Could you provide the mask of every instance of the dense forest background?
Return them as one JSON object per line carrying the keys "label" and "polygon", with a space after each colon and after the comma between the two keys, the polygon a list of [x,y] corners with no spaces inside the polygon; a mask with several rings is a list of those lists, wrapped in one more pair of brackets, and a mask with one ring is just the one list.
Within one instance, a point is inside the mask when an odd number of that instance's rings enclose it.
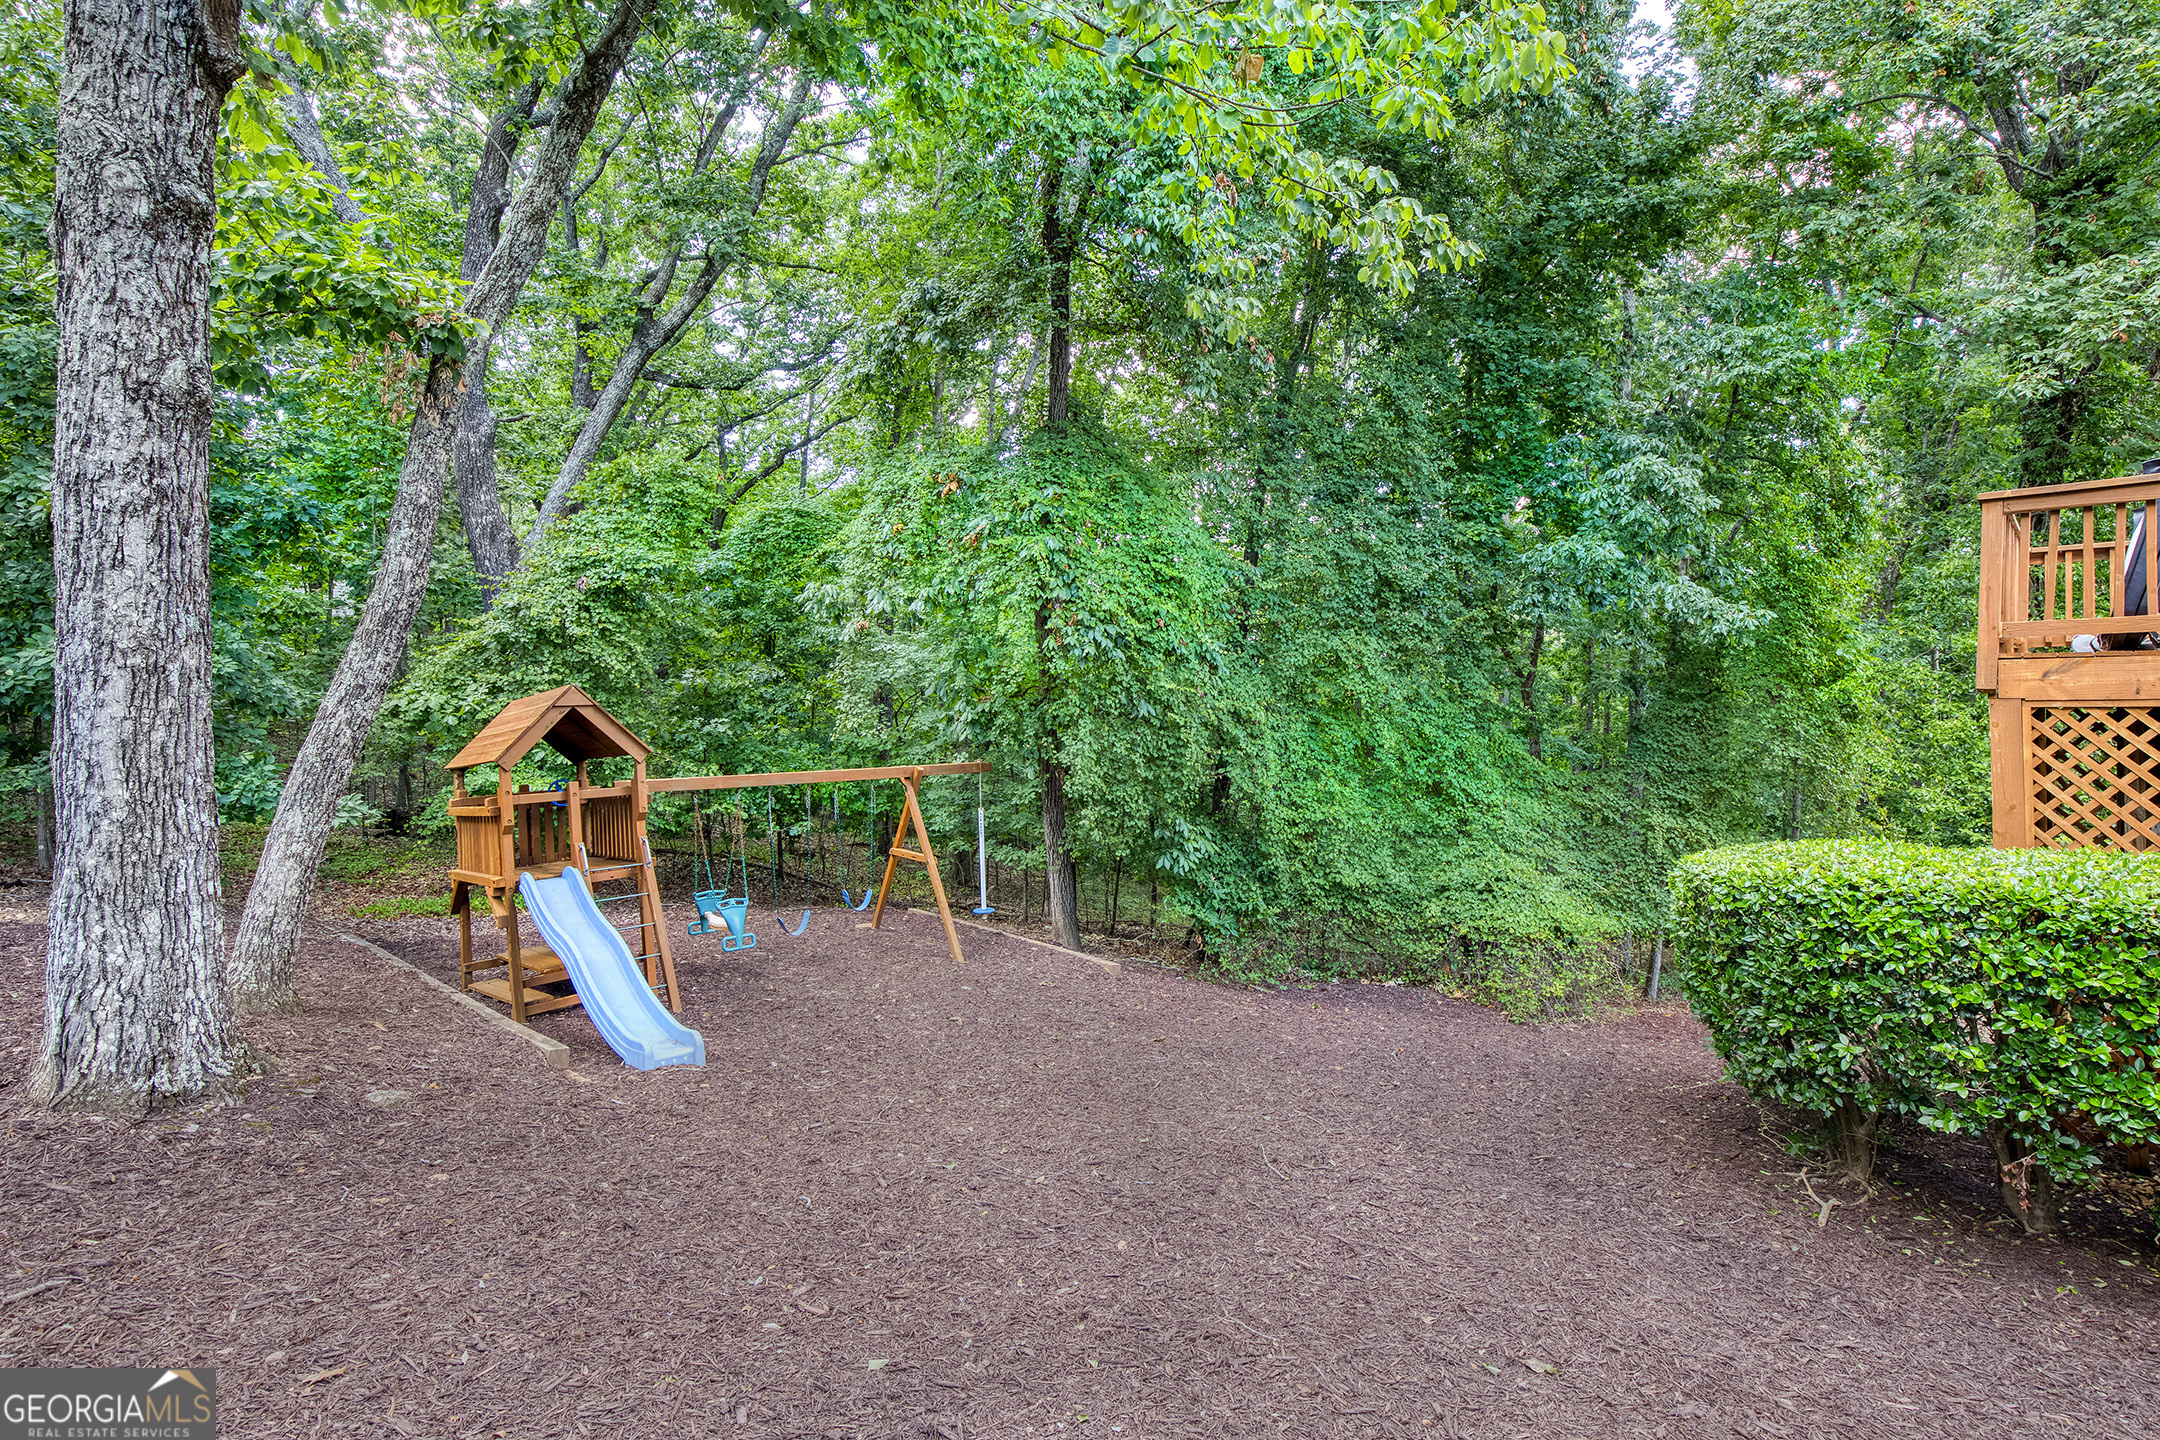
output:
{"label": "dense forest background", "polygon": [[[1245,974],[1423,964],[1470,949],[1587,942],[1657,925],[1674,857],[1738,839],[1868,834],[1969,845],[1987,840],[1985,709],[1972,690],[1976,493],[2127,472],[2160,445],[2160,7],[2071,0],[1712,0],[1651,26],[1623,3],[1547,6],[1573,70],[1550,89],[1494,87],[1442,126],[1379,125],[1368,107],[1313,103],[1300,136],[1326,162],[1446,218],[1448,264],[1411,267],[1241,192],[1235,172],[1186,183],[1175,136],[1135,130],[1131,88],[1090,62],[981,65],[967,80],[903,54],[889,6],[678,5],[646,30],[586,149],[539,268],[469,394],[426,597],[348,804],[349,816],[424,835],[443,824],[444,759],[511,697],[574,681],[658,747],[657,774],[987,758],[990,856],[1010,877],[1043,872],[1050,810],[1089,894],[1115,884]],[[543,79],[577,50],[578,5],[285,11],[289,71],[236,86],[221,144],[212,551],[220,814],[263,821],[372,586],[424,363],[547,116]],[[52,194],[58,7],[9,4],[0,28],[0,795],[24,822],[50,814]],[[932,786],[933,826],[971,847],[974,785]],[[1248,80],[1293,97],[1310,76],[1256,51]]]}

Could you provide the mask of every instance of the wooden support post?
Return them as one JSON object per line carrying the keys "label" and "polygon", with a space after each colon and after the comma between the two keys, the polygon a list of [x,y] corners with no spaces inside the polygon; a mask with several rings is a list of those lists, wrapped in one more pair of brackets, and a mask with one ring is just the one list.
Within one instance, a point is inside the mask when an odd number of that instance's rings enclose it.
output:
{"label": "wooden support post", "polygon": [[650,784],[644,759],[633,757],[634,774],[631,784],[631,825],[632,855],[623,857],[640,863],[641,898],[639,904],[642,927],[638,952],[647,956],[643,963],[648,983],[657,993],[664,987],[666,1002],[671,1011],[680,1012],[681,999],[647,831]]}
{"label": "wooden support post", "polygon": [[504,886],[502,924],[504,929],[509,997],[513,1019],[520,1024],[525,1024],[524,985],[517,903],[516,827],[518,812],[513,791],[499,784],[496,801],[502,818],[501,839],[501,870]]}
{"label": "wooden support post", "polygon": [[452,908],[459,918],[460,932],[460,991],[469,991],[471,987],[472,952],[471,908],[468,883],[461,881],[453,885]]}
{"label": "wooden support post", "polygon": [[[874,930],[880,927],[883,912],[901,853],[900,848],[907,830],[906,807],[904,802],[902,818],[896,826],[896,832],[892,847],[888,852],[888,860],[881,883],[878,888],[876,904],[873,909],[870,927]],[[874,839],[874,819],[872,833]]]}
{"label": "wooden support post", "polygon": [[567,831],[565,861],[575,866],[584,843],[581,807],[581,782],[574,780],[567,785],[565,793],[565,814]]}
{"label": "wooden support post", "polygon": [[[892,848],[888,853],[888,862],[870,928],[878,928],[898,861],[902,859],[917,861],[925,866],[937,904],[951,953],[956,963],[965,963],[936,859],[919,806],[918,789],[922,772],[917,768],[901,778],[905,793],[903,815]],[[903,849],[911,827],[915,836],[917,850]]]}
{"label": "wooden support post", "polygon": [[643,861],[644,896],[641,900],[641,911],[653,938],[651,949],[656,958],[647,962],[648,980],[657,991],[664,983],[666,1004],[671,1011],[680,1013],[681,1001],[667,924],[660,900],[656,871],[647,837],[641,831],[638,840]]}
{"label": "wooden support post", "polygon": [[2019,618],[2024,618],[2024,601],[2029,583],[2025,556],[2013,553],[2013,535],[2021,552],[2025,547],[2022,527],[2011,528],[2003,502],[1982,502],[1976,661],[1976,688],[1991,693],[1997,688],[2001,639],[2000,627],[2012,602],[2005,590],[2006,584],[2014,590]]}
{"label": "wooden support post", "polygon": [[1988,696],[1992,815],[1992,844],[1997,848],[2027,848],[2033,844],[2030,821],[2031,781],[2028,771],[2026,734],[2028,702],[2022,699]]}

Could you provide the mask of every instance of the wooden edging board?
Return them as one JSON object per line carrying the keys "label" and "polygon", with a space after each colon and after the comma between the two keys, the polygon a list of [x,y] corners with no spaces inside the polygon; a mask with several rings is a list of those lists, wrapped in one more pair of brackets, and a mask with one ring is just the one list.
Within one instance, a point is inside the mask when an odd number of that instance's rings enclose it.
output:
{"label": "wooden edging board", "polygon": [[1092,963],[1111,975],[1123,974],[1123,965],[1118,961],[1087,954],[998,927],[955,917],[955,924],[998,935]]}
{"label": "wooden edging board", "polygon": [[340,939],[371,952],[403,968],[492,1024],[527,1041],[540,1051],[548,1068],[566,1072],[572,1063],[569,1047],[520,1024],[480,1000],[457,989],[382,947],[357,936],[345,934]]}

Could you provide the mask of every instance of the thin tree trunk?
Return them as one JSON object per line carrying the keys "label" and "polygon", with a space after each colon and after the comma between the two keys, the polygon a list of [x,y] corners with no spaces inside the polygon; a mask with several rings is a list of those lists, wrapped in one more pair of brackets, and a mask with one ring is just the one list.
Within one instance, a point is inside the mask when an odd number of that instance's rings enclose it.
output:
{"label": "thin tree trunk", "polygon": [[[1053,942],[1073,950],[1080,945],[1075,868],[1065,845],[1066,818],[1065,767],[1058,758],[1059,736],[1052,730],[1042,738],[1043,777],[1042,822],[1045,847],[1046,914]],[[1040,606],[1035,615],[1035,630],[1043,705],[1047,710],[1052,691],[1048,606]]]}
{"label": "thin tree trunk", "polygon": [[1535,625],[1526,665],[1517,670],[1520,683],[1520,698],[1529,729],[1529,749],[1533,759],[1542,759],[1542,735],[1535,699],[1536,682],[1546,631],[1542,620]]}
{"label": "thin tree trunk", "polygon": [[52,512],[55,616],[53,777],[58,837],[47,946],[45,1026],[32,1091],[57,1108],[146,1110],[225,1089],[249,1064],[220,983],[222,935],[211,719],[210,595],[207,577],[209,445],[213,419],[209,343],[210,265],[215,209],[213,153],[224,94],[244,69],[237,0],[75,0],[67,7],[51,239],[56,269],[58,338]]}
{"label": "thin tree trunk", "polygon": [[1046,858],[1046,900],[1047,918],[1052,941],[1069,949],[1079,949],[1080,942],[1076,869],[1065,845],[1066,813],[1065,766],[1053,763],[1045,766],[1042,816]]}
{"label": "thin tree trunk", "polygon": [[1593,635],[1586,644],[1584,669],[1584,689],[1583,736],[1586,749],[1594,732],[1597,696],[1596,683],[1596,641]]}
{"label": "thin tree trunk", "polygon": [[1085,142],[1064,169],[1070,175],[1071,185],[1066,185],[1067,173],[1052,171],[1044,180],[1044,212],[1041,240],[1049,268],[1048,392],[1045,419],[1046,427],[1059,430],[1067,423],[1073,355],[1071,342],[1073,267],[1084,235],[1093,189],[1093,175]]}
{"label": "thin tree trunk", "polygon": [[2051,1235],[2060,1230],[2060,1203],[2049,1172],[2039,1164],[2033,1146],[1998,1120],[1987,1124],[1986,1135],[1997,1162],[1999,1190],[2005,1207],[2020,1220],[2028,1234]]}
{"label": "thin tree trunk", "polygon": [[[434,534],[462,400],[459,364],[439,359],[431,365],[413,420],[378,572],[359,621],[288,777],[246,904],[228,972],[235,1000],[246,1009],[277,1008],[293,1002],[293,954],[335,810],[395,674],[427,587]],[[467,363],[483,373],[487,348],[543,254],[550,225],[576,169],[577,157],[641,28],[648,0],[621,0],[591,48],[558,87],[551,106],[551,122],[530,176],[504,216],[500,238],[466,294],[466,312],[475,333],[468,345]]]}
{"label": "thin tree trunk", "polygon": [[39,784],[36,791],[37,810],[36,823],[36,869],[49,878],[55,871],[54,799],[49,778]]}
{"label": "thin tree trunk", "polygon": [[993,355],[990,369],[984,384],[984,447],[994,454],[999,444],[1003,418],[1003,403],[999,397],[998,386],[1008,349],[1001,349]]}
{"label": "thin tree trunk", "polygon": [[[582,412],[591,410],[597,398],[592,379],[593,359],[588,342],[596,327],[582,314],[574,314],[572,321],[572,346],[571,405]],[[562,217],[565,247],[583,259],[578,218],[577,195],[565,198]],[[595,273],[605,269],[610,248],[603,214],[602,227],[595,239],[595,249],[588,264]],[[597,167],[592,180],[600,178]]]}
{"label": "thin tree trunk", "polygon": [[1031,334],[1029,338],[1028,358],[1020,386],[1014,397],[1012,411],[1015,427],[1023,426],[1027,403],[1040,367],[1042,348]]}

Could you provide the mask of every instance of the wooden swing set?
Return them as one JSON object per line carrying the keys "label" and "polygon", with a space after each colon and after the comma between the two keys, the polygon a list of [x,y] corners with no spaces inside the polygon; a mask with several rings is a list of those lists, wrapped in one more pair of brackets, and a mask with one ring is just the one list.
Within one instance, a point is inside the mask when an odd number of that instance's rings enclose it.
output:
{"label": "wooden swing set", "polygon": [[[564,962],[542,943],[524,944],[515,893],[521,872],[551,879],[569,868],[582,868],[587,879],[632,879],[637,889],[600,898],[603,905],[637,900],[638,919],[619,926],[654,992],[673,1010],[680,1011],[679,985],[645,822],[652,794],[889,780],[900,781],[905,796],[869,926],[878,929],[899,861],[920,863],[927,873],[954,962],[965,960],[920,805],[920,785],[927,776],[988,773],[988,763],[974,762],[741,775],[650,778],[646,772],[651,749],[578,687],[568,685],[512,701],[447,763],[453,780],[448,809],[455,828],[456,860],[447,875],[452,884],[452,912],[459,917],[461,988],[505,1003],[516,1020],[581,1004],[576,994],[557,996],[541,988],[568,979]],[[554,789],[510,788],[515,765],[543,742],[575,765],[575,778]],[[471,905],[481,896],[503,935],[503,953],[475,959]],[[610,786],[590,783],[588,762],[609,758],[630,758],[633,778]],[[500,779],[493,795],[469,794],[464,773],[481,764],[496,767]],[[474,979],[495,968],[505,970],[503,978]]]}

